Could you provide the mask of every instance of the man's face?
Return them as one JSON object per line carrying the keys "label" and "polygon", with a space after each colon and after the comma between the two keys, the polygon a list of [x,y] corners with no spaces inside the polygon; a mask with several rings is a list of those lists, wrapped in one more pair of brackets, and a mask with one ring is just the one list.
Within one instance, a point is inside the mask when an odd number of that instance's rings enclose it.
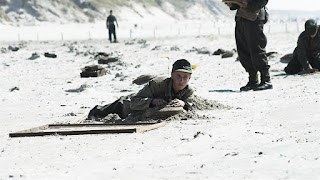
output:
{"label": "man's face", "polygon": [[191,77],[191,74],[186,72],[185,72],[176,71],[171,73],[171,77],[173,81],[173,88],[175,92],[177,92],[185,88],[187,85]]}
{"label": "man's face", "polygon": [[319,28],[318,26],[317,29],[315,33],[316,34],[311,35],[311,38],[315,38],[318,32]]}

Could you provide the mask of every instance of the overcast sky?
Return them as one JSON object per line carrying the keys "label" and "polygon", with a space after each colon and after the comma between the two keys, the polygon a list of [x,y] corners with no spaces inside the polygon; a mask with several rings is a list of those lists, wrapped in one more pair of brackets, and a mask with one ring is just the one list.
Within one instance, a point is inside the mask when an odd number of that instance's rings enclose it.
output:
{"label": "overcast sky", "polygon": [[300,10],[313,11],[317,10],[320,11],[320,0],[269,0],[267,7],[270,9],[275,10]]}

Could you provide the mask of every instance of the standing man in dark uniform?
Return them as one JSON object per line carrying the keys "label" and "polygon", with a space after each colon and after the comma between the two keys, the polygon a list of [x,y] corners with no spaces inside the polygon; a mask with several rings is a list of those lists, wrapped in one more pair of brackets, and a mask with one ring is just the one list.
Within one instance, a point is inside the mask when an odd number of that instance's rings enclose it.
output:
{"label": "standing man in dark uniform", "polygon": [[314,19],[310,19],[305,22],[305,31],[301,33],[298,39],[297,46],[294,51],[293,53],[293,57],[292,59],[284,70],[288,74],[295,74],[299,73],[303,74],[308,73],[313,73],[319,70],[320,68],[320,30],[319,32],[320,27],[318,26],[316,21]]}
{"label": "standing man in dark uniform", "polygon": [[[235,35],[239,59],[242,65],[249,74],[249,82],[244,86],[240,88],[240,91],[259,90],[264,90],[273,88],[272,84],[270,80],[269,67],[265,48],[267,44],[267,40],[265,35],[263,31],[263,27],[267,20],[267,13],[265,7],[269,0],[249,0],[241,2],[236,0],[234,1],[226,1],[225,3],[229,6],[231,10],[237,10],[236,16],[235,18],[236,22]],[[258,72],[260,72],[260,84],[258,78]]]}
{"label": "standing man in dark uniform", "polygon": [[115,23],[116,23],[118,28],[118,23],[115,17],[115,16],[112,15],[112,10],[110,10],[110,14],[107,18],[106,25],[109,31],[109,39],[112,44],[112,35],[112,33],[114,37],[114,41],[113,42],[117,42],[116,33]]}

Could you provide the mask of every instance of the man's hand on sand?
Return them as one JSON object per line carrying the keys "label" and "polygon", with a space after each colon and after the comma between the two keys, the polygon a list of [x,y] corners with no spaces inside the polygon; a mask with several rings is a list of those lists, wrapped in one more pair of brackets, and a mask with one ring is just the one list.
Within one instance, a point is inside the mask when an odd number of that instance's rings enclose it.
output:
{"label": "man's hand on sand", "polygon": [[158,98],[154,98],[151,103],[153,106],[162,106],[167,104],[167,103],[164,99]]}
{"label": "man's hand on sand", "polygon": [[170,101],[168,105],[172,107],[184,107],[185,106],[185,102],[181,100],[177,99],[172,100],[171,103]]}

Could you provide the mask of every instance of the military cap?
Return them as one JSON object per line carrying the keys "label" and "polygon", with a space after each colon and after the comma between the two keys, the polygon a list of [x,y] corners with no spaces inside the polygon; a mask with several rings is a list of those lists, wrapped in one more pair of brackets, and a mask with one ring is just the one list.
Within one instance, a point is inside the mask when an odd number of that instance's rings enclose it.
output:
{"label": "military cap", "polygon": [[178,71],[182,72],[186,72],[192,74],[192,67],[190,63],[191,62],[189,62],[185,59],[179,59],[181,60],[177,60],[173,65],[172,72]]}
{"label": "military cap", "polygon": [[306,21],[305,24],[305,32],[309,35],[314,35],[316,33],[317,29],[317,23],[314,19],[310,19]]}

